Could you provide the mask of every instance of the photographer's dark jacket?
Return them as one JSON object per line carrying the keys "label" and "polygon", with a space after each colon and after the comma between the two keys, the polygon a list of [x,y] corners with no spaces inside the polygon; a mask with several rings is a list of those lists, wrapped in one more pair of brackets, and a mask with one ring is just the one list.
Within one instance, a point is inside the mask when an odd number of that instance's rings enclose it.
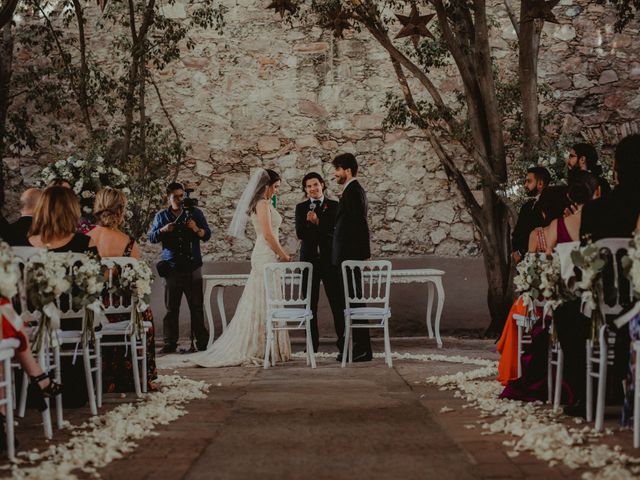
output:
{"label": "photographer's dark jacket", "polygon": [[[192,217],[198,227],[205,231],[205,235],[201,238],[185,225],[186,221],[186,215],[184,211],[178,216],[174,215],[169,207],[156,214],[149,235],[149,242],[154,243],[162,242],[163,249],[162,254],[162,259],[168,262],[172,269],[179,271],[194,271],[202,266],[202,259],[200,247],[200,242],[209,240],[211,236],[211,231],[201,210],[197,208],[192,208]],[[163,227],[172,222],[176,222],[176,227],[173,232],[161,233],[160,231]]]}

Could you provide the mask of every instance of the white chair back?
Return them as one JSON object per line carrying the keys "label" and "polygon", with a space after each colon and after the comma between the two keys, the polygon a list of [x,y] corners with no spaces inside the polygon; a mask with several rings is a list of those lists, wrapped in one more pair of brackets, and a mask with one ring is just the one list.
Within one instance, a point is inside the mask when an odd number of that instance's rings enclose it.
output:
{"label": "white chair back", "polygon": [[310,262],[282,262],[280,263],[269,263],[264,266],[264,276],[266,293],[267,309],[282,308],[310,308],[313,266]]}
{"label": "white chair back", "polygon": [[392,267],[391,262],[384,260],[377,261],[342,261],[342,270],[344,289],[344,293],[347,306],[353,303],[365,303],[369,306],[379,306],[385,309],[389,309],[389,301],[391,282],[391,273]]}
{"label": "white chair back", "polygon": [[25,323],[36,320],[35,309],[28,304],[27,297],[26,286],[27,274],[29,266],[34,263],[42,262],[42,255],[46,253],[46,249],[33,247],[12,247],[12,252],[14,256],[14,262],[15,266],[20,272],[18,283],[18,291],[17,298],[13,299],[14,307],[18,309],[22,318]]}
{"label": "white chair back", "polygon": [[565,284],[565,285],[569,285],[569,280],[575,276],[575,267],[571,258],[571,252],[580,246],[580,242],[578,241],[560,243],[555,246],[554,251],[558,256],[560,264],[561,277]]}
{"label": "white chair back", "polygon": [[106,291],[103,297],[104,314],[116,314],[131,313],[134,306],[134,301],[129,295],[123,295],[113,291],[113,286],[124,267],[128,265],[133,267],[139,263],[137,259],[130,257],[103,257],[102,262],[107,268],[107,274]]}
{"label": "white chair back", "polygon": [[601,309],[604,315],[618,315],[626,307],[632,304],[634,298],[632,285],[624,273],[622,262],[623,257],[627,255],[630,242],[630,238],[604,238],[593,243],[607,259],[606,264],[602,272],[603,296],[601,300]]}
{"label": "white chair back", "polygon": [[[75,310],[74,308],[72,298],[72,288],[71,290],[61,295],[56,302],[59,310],[61,319],[72,318],[82,318],[84,314],[82,306]],[[73,267],[87,260],[87,255],[82,253],[66,252],[62,252],[58,253],[51,253],[48,254],[63,259],[68,277],[71,277],[73,273]]]}

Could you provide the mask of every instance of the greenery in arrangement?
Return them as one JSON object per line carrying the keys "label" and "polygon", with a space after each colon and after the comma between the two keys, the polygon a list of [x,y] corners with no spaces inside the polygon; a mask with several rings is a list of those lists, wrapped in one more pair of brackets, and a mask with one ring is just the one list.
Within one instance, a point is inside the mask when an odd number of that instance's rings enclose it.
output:
{"label": "greenery in arrangement", "polygon": [[[92,181],[84,169],[82,180],[92,186],[81,185],[83,211],[88,214],[90,192],[107,181],[127,179],[131,202],[136,205],[128,221],[128,231],[138,238],[144,233],[162,198],[163,186],[176,176],[189,148],[165,106],[161,77],[164,71],[196,45],[191,36],[195,30],[223,27],[224,8],[211,0],[205,0],[187,5],[187,19],[174,19],[165,14],[175,1],[159,3],[154,0],[134,0],[130,2],[99,2],[97,6],[77,0],[25,0],[16,8],[21,20],[12,27],[7,27],[0,39],[0,82],[10,88],[0,90],[0,158],[9,153],[45,154],[60,161],[71,153],[74,159],[98,166],[100,157],[112,169]],[[151,115],[148,106],[151,100],[161,107]],[[51,166],[42,175],[46,177],[57,167]],[[25,59],[16,63],[12,58]]]}

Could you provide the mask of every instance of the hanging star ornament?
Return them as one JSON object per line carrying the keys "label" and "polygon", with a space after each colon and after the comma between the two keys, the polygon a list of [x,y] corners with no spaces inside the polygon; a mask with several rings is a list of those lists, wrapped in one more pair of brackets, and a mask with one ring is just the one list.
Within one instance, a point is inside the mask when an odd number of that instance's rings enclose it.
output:
{"label": "hanging star ornament", "polygon": [[290,0],[272,0],[272,2],[268,5],[267,9],[273,9],[280,14],[281,18],[283,18],[286,11],[289,11],[290,13],[294,13],[296,9],[296,5]]}
{"label": "hanging star ornament", "polygon": [[559,22],[552,10],[559,4],[560,0],[550,0],[546,1],[542,0],[531,2],[529,9],[526,13],[525,21],[531,21],[537,19],[541,19],[547,22],[559,24]]}
{"label": "hanging star ornament", "polygon": [[395,38],[411,37],[414,47],[417,48],[421,37],[429,37],[433,39],[434,37],[428,29],[427,25],[436,14],[420,15],[418,11],[417,7],[414,3],[412,6],[410,15],[408,16],[396,14],[396,16],[403,26]]}
{"label": "hanging star ornament", "polygon": [[336,6],[332,11],[326,13],[325,20],[323,27],[334,31],[334,37],[339,38],[343,38],[343,31],[352,28],[352,26],[349,20],[351,18],[349,13],[344,11],[341,5]]}

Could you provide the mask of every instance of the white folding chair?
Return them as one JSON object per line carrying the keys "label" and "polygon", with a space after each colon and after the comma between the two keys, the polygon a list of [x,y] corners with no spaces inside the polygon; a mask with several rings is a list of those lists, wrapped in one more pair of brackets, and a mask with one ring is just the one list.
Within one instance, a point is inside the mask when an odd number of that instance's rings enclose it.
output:
{"label": "white folding chair", "polygon": [[633,350],[636,352],[635,363],[634,392],[633,428],[633,438],[634,448],[640,448],[640,341],[634,341],[632,345]]}
{"label": "white folding chair", "polygon": [[275,366],[276,357],[275,346],[276,348],[275,335],[280,331],[305,330],[306,339],[307,364],[316,369],[315,355],[312,342],[310,323],[313,316],[311,309],[311,297],[313,266],[310,262],[289,262],[285,263],[269,263],[264,266],[264,277],[266,293],[267,310],[266,323],[266,337],[264,361],[264,369],[268,368],[270,363]]}
{"label": "white folding chair", "polygon": [[[100,345],[102,333],[95,330],[100,325],[94,325],[92,335],[95,339],[94,345],[83,342],[83,336],[90,334],[84,331],[84,324],[81,329],[59,331],[60,346],[73,345],[73,349],[60,348],[60,357],[72,357],[75,364],[79,348],[83,361],[87,393],[91,414],[97,415],[98,400],[102,395],[101,349]],[[66,319],[81,319],[85,313],[82,309],[77,311],[73,309],[71,292],[62,295],[58,302],[62,323]],[[68,262],[67,267],[70,274],[72,272],[73,266],[88,259],[85,254],[75,253],[58,253],[53,255],[63,255]],[[60,425],[62,421],[62,408],[57,419]],[[95,372],[95,385],[93,375]]]}
{"label": "white folding chair", "polygon": [[[342,367],[346,367],[347,355],[350,364],[353,360],[353,334],[352,329],[373,328],[380,328],[384,330],[385,357],[388,367],[392,367],[391,351],[388,326],[388,322],[391,315],[389,303],[391,280],[391,271],[392,267],[390,261],[343,261],[342,266],[342,271],[345,301],[346,306],[344,311],[345,323],[345,337],[343,349]],[[357,320],[368,320],[363,323],[353,323]],[[351,306],[355,304],[367,304],[367,306]]]}
{"label": "white folding chair", "polygon": [[[133,324],[133,318],[129,320],[105,324],[101,330],[103,339],[100,347],[107,347],[122,346],[131,351],[133,376],[135,391],[137,396],[141,396],[143,392],[146,393],[148,380],[147,375],[147,335],[152,326],[151,322],[143,321],[143,329],[138,340]],[[120,274],[125,266],[135,266],[139,260],[129,257],[104,257],[101,262],[108,268],[108,275],[107,284],[108,292],[105,304],[105,314],[130,314],[132,318],[136,304],[134,299],[111,292],[116,276]],[[102,406],[102,385],[99,386],[98,406]],[[117,340],[118,336],[122,340]]]}
{"label": "white folding chair", "polygon": [[[613,365],[614,357],[615,331],[606,323],[599,329],[599,340],[596,346],[589,338],[586,343],[587,362],[586,383],[586,417],[588,421],[593,421],[593,380],[597,381],[597,394],[595,420],[595,428],[598,432],[603,429],[607,376],[607,367]],[[609,260],[603,271],[603,298],[599,299],[599,308],[603,315],[620,315],[624,307],[630,305],[633,297],[632,286],[624,274],[621,262],[623,256],[625,256],[629,247],[630,238],[607,238],[594,242],[594,245],[606,253]]]}
{"label": "white folding chair", "polygon": [[2,378],[0,381],[0,388],[3,394],[0,400],[0,405],[5,405],[5,419],[6,423],[5,428],[7,451],[7,455],[10,461],[15,461],[14,413],[13,378],[11,364],[11,360],[20,344],[18,340],[11,338],[0,340],[0,361],[2,365]]}
{"label": "white folding chair", "polygon": [[[20,272],[18,290],[18,300],[21,310],[20,314],[25,325],[37,325],[39,318],[35,310],[29,304],[27,300],[26,283],[28,270],[32,264],[42,262],[42,255],[46,253],[46,249],[31,247],[12,247],[16,267]],[[59,348],[51,346],[46,338],[37,359],[40,366],[44,372],[48,372],[51,368],[55,369],[55,380],[60,384],[60,365]],[[20,395],[18,400],[17,413],[20,418],[25,417],[29,379],[28,375],[24,371]],[[51,439],[53,435],[50,404],[50,399],[44,398],[47,408],[42,413],[42,417],[45,437]],[[56,411],[58,415],[58,426],[61,427],[62,421],[62,395],[56,395]],[[14,363],[13,367],[20,367]],[[33,331],[35,327],[29,329]]]}

